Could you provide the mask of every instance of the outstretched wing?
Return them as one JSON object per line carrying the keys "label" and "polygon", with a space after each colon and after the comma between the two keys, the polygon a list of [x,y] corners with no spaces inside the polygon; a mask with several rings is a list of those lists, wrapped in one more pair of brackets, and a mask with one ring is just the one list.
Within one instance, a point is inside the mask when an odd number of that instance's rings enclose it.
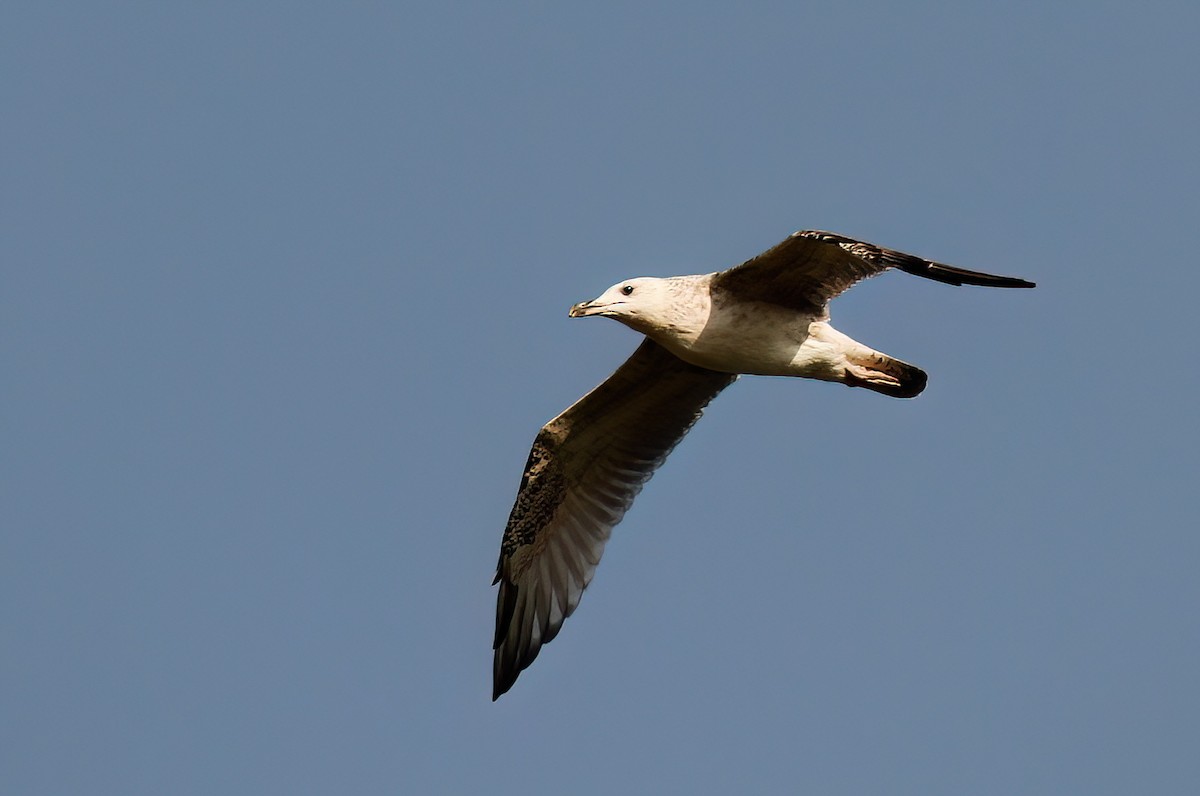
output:
{"label": "outstretched wing", "polygon": [[892,268],[947,284],[1013,288],[1033,288],[1034,284],[1023,279],[987,274],[932,261],[828,232],[807,230],[797,232],[779,244],[742,264],[714,276],[711,288],[748,300],[767,302],[822,316],[829,301],[858,282]]}
{"label": "outstretched wing", "polygon": [[703,408],[737,376],[689,365],[647,338],[627,361],[605,381],[541,429],[535,440],[503,538],[495,582],[499,583],[494,648],[494,700],[510,689],[520,672],[535,659],[542,645],[552,640],[577,605],[594,572],[610,534],[645,483],[700,416]]}

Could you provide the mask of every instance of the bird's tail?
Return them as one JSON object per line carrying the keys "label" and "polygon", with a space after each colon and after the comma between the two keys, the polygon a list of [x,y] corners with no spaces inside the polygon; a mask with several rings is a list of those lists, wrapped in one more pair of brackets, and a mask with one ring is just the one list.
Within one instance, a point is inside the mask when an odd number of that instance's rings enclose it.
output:
{"label": "bird's tail", "polygon": [[864,348],[847,354],[843,382],[849,386],[862,387],[896,398],[912,398],[924,391],[927,381],[927,374],[919,368],[876,351]]}

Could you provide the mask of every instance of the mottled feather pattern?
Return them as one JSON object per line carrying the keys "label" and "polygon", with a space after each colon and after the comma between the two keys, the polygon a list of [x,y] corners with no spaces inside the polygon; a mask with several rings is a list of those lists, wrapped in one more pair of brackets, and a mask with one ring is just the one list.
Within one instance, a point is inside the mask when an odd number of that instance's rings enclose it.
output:
{"label": "mottled feather pattern", "polygon": [[516,500],[503,536],[501,550],[501,559],[512,556],[521,546],[533,544],[540,530],[549,523],[565,494],[564,478],[561,464],[552,450],[554,443],[552,433],[544,428],[536,438],[529,455]]}

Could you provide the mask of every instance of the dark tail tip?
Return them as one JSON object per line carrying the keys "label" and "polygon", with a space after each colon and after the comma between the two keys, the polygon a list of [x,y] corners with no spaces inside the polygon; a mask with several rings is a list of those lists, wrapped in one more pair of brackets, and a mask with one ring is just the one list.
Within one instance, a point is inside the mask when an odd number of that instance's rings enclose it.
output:
{"label": "dark tail tip", "polygon": [[923,370],[905,363],[900,363],[903,367],[903,373],[900,384],[891,395],[898,398],[914,398],[924,390],[927,384],[928,376]]}
{"label": "dark tail tip", "polygon": [[884,373],[899,383],[890,384],[880,380],[868,380],[847,369],[843,381],[850,386],[862,387],[895,398],[914,398],[925,389],[928,378],[926,373],[919,368],[889,357],[881,357],[872,363],[874,371]]}
{"label": "dark tail tip", "polygon": [[920,394],[926,387],[928,379],[927,374],[921,369],[898,360],[891,360],[886,369],[889,375],[898,379],[899,385],[889,385],[873,383],[866,383],[862,385],[880,393],[895,398],[913,398]]}

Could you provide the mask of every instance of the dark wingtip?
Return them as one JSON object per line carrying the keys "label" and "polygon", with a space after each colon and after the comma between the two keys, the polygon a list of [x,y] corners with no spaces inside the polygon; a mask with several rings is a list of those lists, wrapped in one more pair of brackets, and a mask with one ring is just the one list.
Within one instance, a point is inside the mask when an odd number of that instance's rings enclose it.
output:
{"label": "dark wingtip", "polygon": [[515,683],[520,671],[504,670],[500,667],[498,657],[494,671],[492,702],[495,702],[502,695],[508,692]]}
{"label": "dark wingtip", "polygon": [[988,274],[930,261],[924,261],[918,265],[908,262],[896,263],[897,267],[909,273],[956,286],[970,285],[974,286],[1004,288],[1034,288],[1036,284],[1020,278]]}
{"label": "dark wingtip", "polygon": [[493,702],[513,686],[522,667],[518,666],[511,649],[509,634],[517,600],[518,588],[516,584],[504,578],[499,578],[500,586],[497,601],[496,627],[493,648],[494,652],[493,665]]}

